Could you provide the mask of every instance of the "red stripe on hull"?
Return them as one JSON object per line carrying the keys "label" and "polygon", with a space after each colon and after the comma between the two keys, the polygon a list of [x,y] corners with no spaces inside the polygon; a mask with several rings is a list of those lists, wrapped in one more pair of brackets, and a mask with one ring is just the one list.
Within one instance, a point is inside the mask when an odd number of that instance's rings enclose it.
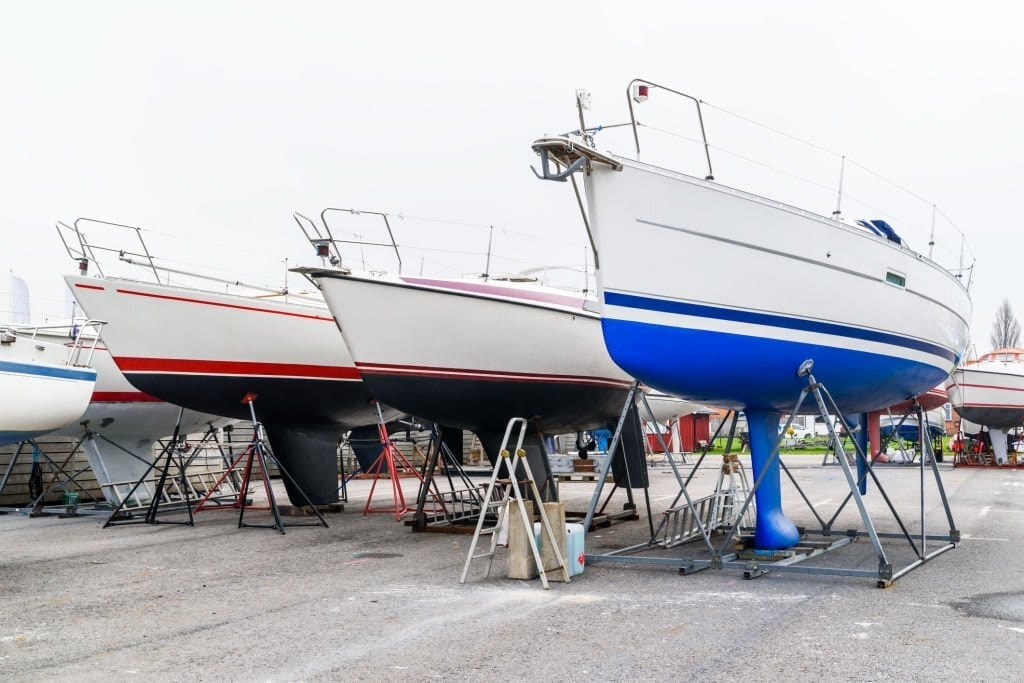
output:
{"label": "red stripe on hull", "polygon": [[105,288],[101,286],[78,283],[74,287],[85,289],[89,289],[101,291],[105,291]]}
{"label": "red stripe on hull", "polygon": [[373,364],[355,363],[360,372],[370,374],[415,376],[425,378],[437,378],[494,381],[535,382],[553,382],[569,384],[597,385],[615,387],[629,387],[630,381],[588,376],[514,372],[452,368],[382,364]]}
{"label": "red stripe on hull", "polygon": [[97,391],[92,394],[91,403],[141,403],[162,402],[161,399],[151,396],[143,392],[133,391],[105,391],[101,392]]}
{"label": "red stripe on hull", "polygon": [[114,357],[114,361],[122,372],[176,373],[224,375],[298,377],[335,380],[360,381],[361,377],[355,367],[327,366],[303,364],[255,362],[131,357],[119,357]]}
{"label": "red stripe on hull", "polygon": [[188,303],[192,303],[224,308],[273,314],[306,319],[334,322],[332,317],[292,312],[249,306],[176,296],[151,293],[118,288],[115,292],[123,294]]}

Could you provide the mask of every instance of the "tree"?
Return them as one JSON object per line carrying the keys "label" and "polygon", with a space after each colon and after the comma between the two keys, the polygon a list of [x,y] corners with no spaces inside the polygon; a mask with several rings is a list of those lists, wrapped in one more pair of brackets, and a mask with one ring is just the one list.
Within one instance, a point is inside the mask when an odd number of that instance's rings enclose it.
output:
{"label": "tree", "polygon": [[990,339],[993,349],[1010,348],[1016,347],[1019,341],[1021,331],[1021,327],[1015,317],[1008,300],[1004,300],[997,312]]}

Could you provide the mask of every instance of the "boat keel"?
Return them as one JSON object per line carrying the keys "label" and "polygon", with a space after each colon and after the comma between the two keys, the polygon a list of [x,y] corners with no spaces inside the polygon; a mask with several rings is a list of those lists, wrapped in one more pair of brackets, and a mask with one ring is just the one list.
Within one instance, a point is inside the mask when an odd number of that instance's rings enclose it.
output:
{"label": "boat keel", "polygon": [[[290,502],[296,506],[306,505],[302,491],[313,505],[327,505],[339,502],[338,485],[338,457],[337,453],[338,427],[328,426],[264,425],[275,457],[291,476],[292,481],[287,477],[282,477]],[[301,491],[296,490],[296,484]]]}
{"label": "boat keel", "polygon": [[760,481],[755,493],[756,509],[755,548],[762,550],[788,549],[799,541],[800,535],[796,526],[782,511],[781,502],[780,467],[778,457],[770,458],[778,440],[779,413],[767,411],[748,411],[746,415],[749,429],[754,482]]}

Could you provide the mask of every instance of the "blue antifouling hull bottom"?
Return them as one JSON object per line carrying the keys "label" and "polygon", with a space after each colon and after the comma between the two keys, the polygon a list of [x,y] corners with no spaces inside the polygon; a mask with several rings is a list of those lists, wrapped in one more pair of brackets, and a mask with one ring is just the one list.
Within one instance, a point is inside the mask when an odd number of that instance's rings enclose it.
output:
{"label": "blue antifouling hull bottom", "polygon": [[[859,413],[884,408],[931,389],[949,376],[947,369],[899,357],[816,344],[604,318],[602,324],[605,342],[612,359],[626,372],[650,386],[694,401],[722,405],[738,405],[750,410],[766,410],[783,413],[791,411],[801,390],[807,386],[806,378],[797,377],[797,369],[804,360],[814,360],[814,376],[826,387],[845,413]],[[818,412],[814,400],[806,400],[801,410],[804,414]]]}

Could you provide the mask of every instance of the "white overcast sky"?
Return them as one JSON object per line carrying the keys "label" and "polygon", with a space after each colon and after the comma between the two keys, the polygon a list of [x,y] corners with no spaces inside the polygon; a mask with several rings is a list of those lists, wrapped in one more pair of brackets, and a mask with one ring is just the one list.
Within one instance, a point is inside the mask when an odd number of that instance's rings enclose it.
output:
{"label": "white overcast sky", "polygon": [[[975,257],[973,339],[984,353],[996,308],[1005,297],[1024,318],[1024,287],[1017,285],[1023,245],[1017,207],[1022,161],[1023,9],[1009,2],[520,2],[347,3],[333,2],[9,2],[0,5],[0,142],[0,265],[29,280],[36,317],[62,310],[62,274],[73,270],[53,229],[54,221],[89,216],[142,226],[152,250],[169,264],[280,283],[285,262],[312,261],[290,214],[295,210],[314,215],[326,206],[349,207],[495,227],[496,270],[514,270],[532,263],[582,263],[585,236],[568,186],[534,180],[531,140],[575,128],[574,88],[594,93],[589,125],[626,121],[624,84],[637,75],[695,94],[708,102],[834,149],[926,198],[966,234]],[[408,219],[397,228],[400,242],[439,250],[409,252],[406,269],[483,270],[483,258],[444,252],[484,252],[487,229]],[[713,112],[707,121],[712,144],[835,187],[836,162],[808,162],[788,144],[756,141]],[[778,178],[755,189],[828,214],[835,195]],[[914,200],[889,210],[907,235],[927,234],[932,209]],[[640,116],[692,135],[692,122],[652,99]],[[715,170],[720,183],[740,185],[747,177],[724,161]],[[613,135],[600,135],[597,144],[626,151]],[[845,205],[850,218],[876,216]],[[911,243],[925,250],[926,237],[915,236]],[[849,192],[868,192],[850,178]],[[957,252],[959,244],[947,239],[939,244]]]}

